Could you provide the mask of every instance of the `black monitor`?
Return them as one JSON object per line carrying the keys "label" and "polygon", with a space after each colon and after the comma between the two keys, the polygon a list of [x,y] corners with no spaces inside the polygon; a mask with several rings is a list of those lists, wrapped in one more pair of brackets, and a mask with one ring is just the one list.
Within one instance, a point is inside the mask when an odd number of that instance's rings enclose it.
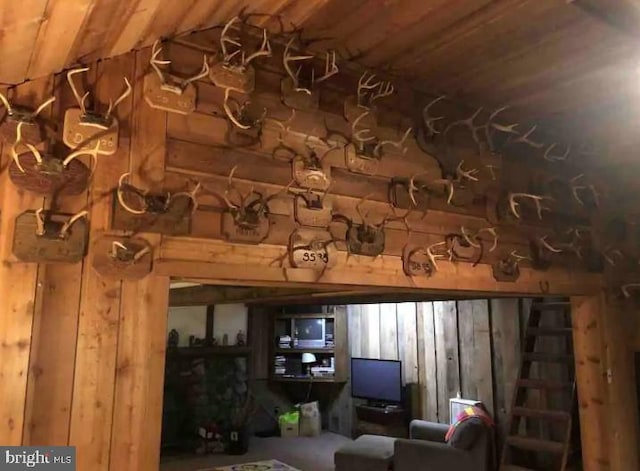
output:
{"label": "black monitor", "polygon": [[351,390],[353,398],[359,398],[366,399],[375,403],[392,404],[398,404],[402,402],[402,362],[393,360],[384,360],[357,358],[351,358]]}

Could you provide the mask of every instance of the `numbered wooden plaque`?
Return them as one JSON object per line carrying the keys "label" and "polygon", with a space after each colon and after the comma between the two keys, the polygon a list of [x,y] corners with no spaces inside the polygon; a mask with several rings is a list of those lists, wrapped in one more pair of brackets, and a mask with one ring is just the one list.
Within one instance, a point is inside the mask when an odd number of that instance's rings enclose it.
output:
{"label": "numbered wooden plaque", "polygon": [[[143,93],[146,100],[150,107],[166,111],[186,115],[191,113],[196,110],[197,91],[195,85],[192,83],[187,84],[182,93],[176,93],[170,90],[162,88],[162,83],[159,76],[155,72],[151,72],[145,75]],[[167,79],[170,80],[172,76],[166,75]]]}
{"label": "numbered wooden plaque", "polygon": [[407,276],[416,277],[420,276],[431,277],[435,272],[426,250],[414,247],[405,247],[402,258],[403,262],[403,271]]}
{"label": "numbered wooden plaque", "polygon": [[16,217],[13,244],[13,253],[20,260],[25,262],[42,263],[62,262],[67,263],[76,263],[82,260],[86,252],[88,235],[88,222],[84,219],[79,219],[70,227],[66,238],[59,238],[59,231],[72,215],[68,214],[52,214],[45,222],[45,234],[41,236],[37,235],[37,220],[34,211],[27,211]]}
{"label": "numbered wooden plaque", "polygon": [[[93,256],[92,264],[95,270],[102,276],[115,279],[138,280],[143,278],[149,274],[152,269],[153,255],[150,244],[144,239],[140,238],[125,238],[105,235],[95,240],[91,252]],[[125,249],[118,248],[114,258],[113,249],[114,241],[123,245],[127,248]],[[148,252],[135,261],[136,254],[148,248]]]}
{"label": "numbered wooden plaque", "polygon": [[244,72],[242,72],[225,68],[222,61],[219,61],[214,64],[210,64],[209,77],[215,86],[224,89],[229,89],[244,94],[251,94],[255,88],[255,69],[250,65],[247,66]]}
{"label": "numbered wooden plaque", "polygon": [[222,226],[222,233],[228,242],[232,242],[248,244],[259,244],[268,236],[270,228],[270,221],[267,215],[258,217],[257,221],[251,224],[247,223],[237,223],[230,211],[226,211],[222,216],[221,222]]}
{"label": "numbered wooden plaque", "polygon": [[289,253],[291,265],[296,268],[302,268],[323,269],[331,265],[333,261],[335,250],[332,246],[332,239],[331,235],[328,231],[309,229],[299,229],[290,234]]}
{"label": "numbered wooden plaque", "polygon": [[114,117],[111,118],[110,126],[106,129],[91,123],[83,122],[81,108],[71,108],[65,111],[63,133],[63,141],[70,149],[95,149],[98,139],[100,143],[97,153],[103,155],[112,155],[118,150],[119,126],[118,120]]}
{"label": "numbered wooden plaque", "polygon": [[332,201],[327,197],[322,202],[321,195],[314,193],[295,195],[294,200],[294,216],[297,222],[303,226],[320,227],[328,227],[332,219]]}

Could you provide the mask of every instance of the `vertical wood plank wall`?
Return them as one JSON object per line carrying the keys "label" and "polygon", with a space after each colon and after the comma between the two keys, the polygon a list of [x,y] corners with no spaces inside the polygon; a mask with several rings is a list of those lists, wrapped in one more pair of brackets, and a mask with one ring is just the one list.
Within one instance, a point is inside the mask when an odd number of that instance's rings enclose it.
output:
{"label": "vertical wood plank wall", "polygon": [[[120,174],[130,170],[135,184],[142,173],[152,168],[152,184],[162,186],[165,153],[166,113],[153,110],[144,103],[141,78],[148,65],[149,51],[145,50],[92,64],[84,85],[101,104],[107,103],[122,92],[126,75],[135,86],[132,98],[123,102],[116,111],[120,126],[120,144],[117,154],[100,157],[89,192],[80,196],[60,198],[57,202],[59,211],[70,213],[86,208],[90,213],[91,237],[88,256],[79,264],[42,265],[22,263],[12,255],[14,218],[23,211],[42,207],[44,199],[16,190],[5,171],[0,174],[0,386],[0,442],[4,445],[77,445],[78,469],[82,471],[158,470],[169,278],[151,275],[139,283],[104,279],[91,267],[92,241],[110,226],[111,194]],[[9,91],[9,97],[22,105],[36,107],[52,94],[58,99],[49,113],[56,123],[62,123],[63,111],[75,104],[64,75],[28,82]],[[5,169],[9,159],[7,146],[3,146],[0,168]],[[155,246],[161,241],[159,236],[140,234]],[[59,146],[61,129],[57,129],[57,138],[52,146]],[[60,146],[61,156],[70,151]]]}
{"label": "vertical wood plank wall", "polygon": [[460,393],[462,397],[482,400],[496,420],[502,437],[519,365],[521,304],[518,299],[496,299],[491,301],[485,300],[424,302],[419,303],[348,305],[350,354],[355,357],[401,360],[403,364],[404,384],[417,386],[411,390],[418,390],[416,417],[443,423],[449,423],[449,399]]}

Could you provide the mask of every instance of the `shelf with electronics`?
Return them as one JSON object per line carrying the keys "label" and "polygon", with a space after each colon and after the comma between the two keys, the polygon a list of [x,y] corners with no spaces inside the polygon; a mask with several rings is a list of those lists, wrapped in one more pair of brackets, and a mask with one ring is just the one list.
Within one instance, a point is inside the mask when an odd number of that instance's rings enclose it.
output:
{"label": "shelf with electronics", "polygon": [[280,382],[295,382],[342,383],[347,381],[348,372],[347,337],[347,326],[346,309],[342,306],[323,306],[316,309],[309,309],[310,312],[301,312],[290,313],[285,310],[273,313],[271,321],[270,374],[271,381]]}

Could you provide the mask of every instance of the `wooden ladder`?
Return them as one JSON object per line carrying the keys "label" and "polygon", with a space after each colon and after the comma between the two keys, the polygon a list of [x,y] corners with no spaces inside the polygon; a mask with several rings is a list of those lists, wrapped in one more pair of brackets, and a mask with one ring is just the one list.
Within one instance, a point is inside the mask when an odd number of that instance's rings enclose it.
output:
{"label": "wooden ladder", "polygon": [[575,386],[575,373],[572,338],[570,302],[561,301],[550,302],[537,299],[532,303],[524,335],[520,369],[514,392],[500,467],[500,471],[554,470],[565,471],[573,454],[579,451],[575,440],[573,423],[577,418],[577,406]]}

